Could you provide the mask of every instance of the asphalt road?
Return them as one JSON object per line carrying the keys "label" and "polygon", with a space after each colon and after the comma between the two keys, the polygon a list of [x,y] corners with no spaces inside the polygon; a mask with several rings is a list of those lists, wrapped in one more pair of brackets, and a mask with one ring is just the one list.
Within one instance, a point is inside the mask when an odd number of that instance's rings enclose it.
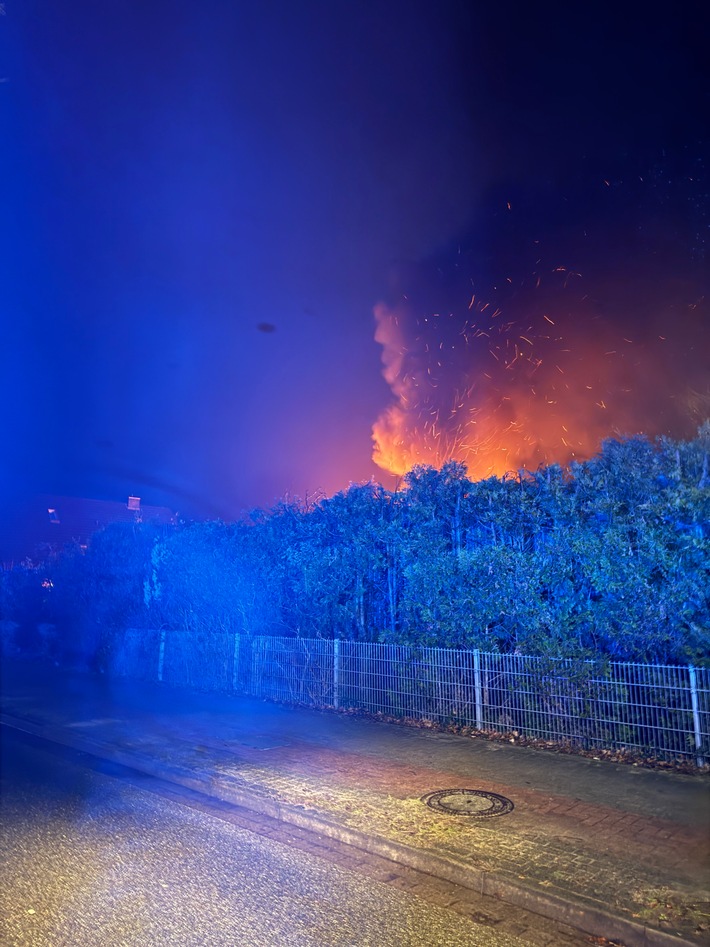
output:
{"label": "asphalt road", "polygon": [[[99,771],[109,766],[20,737],[0,726],[0,866],[0,943],[5,947],[211,947],[351,947],[509,947],[589,943],[582,935],[551,930],[542,919],[538,929],[509,916],[480,914],[485,923],[355,871],[348,870],[282,841],[244,829],[222,809],[178,800],[155,785],[145,789],[131,772],[114,767],[112,775]],[[517,927],[525,932],[520,936],[510,932]]]}

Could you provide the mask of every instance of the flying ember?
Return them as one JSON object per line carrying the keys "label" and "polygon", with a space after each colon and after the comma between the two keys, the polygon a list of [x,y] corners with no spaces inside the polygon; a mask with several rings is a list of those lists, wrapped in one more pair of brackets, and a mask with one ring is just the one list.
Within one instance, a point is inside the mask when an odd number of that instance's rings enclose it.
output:
{"label": "flying ember", "polygon": [[[707,303],[695,307],[666,299],[639,297],[632,305],[644,311],[643,328],[631,334],[628,323],[640,324],[609,310],[597,293],[591,294],[582,275],[563,266],[536,269],[524,279],[504,278],[479,290],[472,280],[439,281],[434,288],[415,276],[387,302],[375,307],[376,339],[382,347],[383,373],[394,397],[373,426],[373,459],[381,469],[400,476],[417,464],[442,465],[448,458],[464,462],[475,480],[554,462],[564,464],[591,456],[605,437],[625,434],[689,433],[707,411],[707,395],[692,388],[695,363],[683,359],[682,341],[697,336],[702,319],[707,326]],[[656,330],[663,323],[665,338]]]}

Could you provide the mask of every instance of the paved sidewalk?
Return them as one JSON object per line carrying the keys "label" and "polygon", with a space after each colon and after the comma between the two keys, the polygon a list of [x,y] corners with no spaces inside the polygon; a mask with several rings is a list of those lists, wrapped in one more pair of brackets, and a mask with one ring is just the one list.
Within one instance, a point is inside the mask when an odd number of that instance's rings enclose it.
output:
{"label": "paved sidewalk", "polygon": [[[660,772],[375,721],[357,716],[288,707],[248,698],[193,694],[158,685],[131,684],[6,661],[2,669],[1,722],[130,766],[341,841],[627,945],[710,944],[710,783],[707,777]],[[497,793],[513,801],[513,812],[485,819],[439,813],[421,803],[423,794],[456,787]]]}

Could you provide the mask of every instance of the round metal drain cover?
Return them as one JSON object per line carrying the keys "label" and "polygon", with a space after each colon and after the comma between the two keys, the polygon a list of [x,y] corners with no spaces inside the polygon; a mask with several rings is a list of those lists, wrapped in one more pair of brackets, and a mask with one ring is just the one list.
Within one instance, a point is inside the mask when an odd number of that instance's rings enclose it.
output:
{"label": "round metal drain cover", "polygon": [[487,818],[506,814],[514,810],[514,805],[512,801],[501,795],[494,793],[480,790],[460,789],[447,789],[428,793],[421,798],[431,809],[453,815],[477,818]]}

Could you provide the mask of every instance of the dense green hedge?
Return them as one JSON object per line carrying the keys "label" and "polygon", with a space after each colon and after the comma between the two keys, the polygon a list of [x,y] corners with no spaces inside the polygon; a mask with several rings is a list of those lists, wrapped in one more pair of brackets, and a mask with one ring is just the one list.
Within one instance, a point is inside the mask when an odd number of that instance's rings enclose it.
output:
{"label": "dense green hedge", "polygon": [[111,632],[129,625],[397,642],[551,655],[600,655],[619,660],[708,663],[710,648],[710,481],[708,475],[710,426],[707,422],[691,442],[637,438],[606,441],[597,457],[568,469],[552,466],[499,479],[471,482],[462,464],[450,462],[441,469],[416,467],[393,493],[376,484],[359,485],[309,505],[288,501],[234,523],[196,522],[169,528],[141,524],[111,527],[94,536],[88,551],[65,550],[37,568],[4,574],[1,589],[4,617],[16,621],[20,630],[40,621],[58,625],[60,646],[97,650],[109,640]]}

